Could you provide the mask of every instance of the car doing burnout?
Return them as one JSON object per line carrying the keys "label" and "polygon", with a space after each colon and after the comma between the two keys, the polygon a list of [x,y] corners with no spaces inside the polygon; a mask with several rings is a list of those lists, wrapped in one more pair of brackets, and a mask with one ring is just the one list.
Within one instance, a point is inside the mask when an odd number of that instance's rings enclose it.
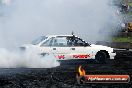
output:
{"label": "car doing burnout", "polygon": [[74,35],[51,35],[47,36],[42,36],[39,38],[33,41],[32,44],[28,44],[24,45],[21,47],[20,48],[24,50],[31,48],[37,50],[42,55],[49,54],[53,54],[56,58],[58,60],[82,60],[95,59],[95,61],[100,62],[104,62],[109,59],[114,59],[114,58],[116,54],[116,53],[113,52],[113,48],[105,46],[92,44],[89,44],[80,38]]}

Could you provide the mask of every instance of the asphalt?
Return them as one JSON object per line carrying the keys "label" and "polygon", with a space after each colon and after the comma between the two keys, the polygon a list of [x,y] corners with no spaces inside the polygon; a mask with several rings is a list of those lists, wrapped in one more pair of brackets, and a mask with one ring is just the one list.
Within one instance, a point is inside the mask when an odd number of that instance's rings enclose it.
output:
{"label": "asphalt", "polygon": [[[87,75],[88,74],[119,74],[130,75],[131,80],[132,78],[132,57],[118,56],[115,58],[115,60],[111,60],[104,64],[94,63],[93,61],[89,61],[86,63],[79,62],[76,64],[69,64],[71,63],[65,64],[60,64],[62,65],[54,68],[1,68],[0,71],[0,88],[132,88],[132,81],[128,82],[130,83],[118,84],[110,84],[112,83],[106,84],[84,84],[82,85],[77,83],[76,76],[78,72],[78,67],[81,65],[85,70]],[[118,55],[120,54],[122,52],[118,52]],[[130,51],[129,53],[131,53]]]}

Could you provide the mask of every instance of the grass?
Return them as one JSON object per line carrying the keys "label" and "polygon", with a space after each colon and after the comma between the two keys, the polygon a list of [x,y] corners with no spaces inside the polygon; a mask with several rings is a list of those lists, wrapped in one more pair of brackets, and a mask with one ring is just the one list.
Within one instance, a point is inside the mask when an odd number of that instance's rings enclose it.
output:
{"label": "grass", "polygon": [[127,15],[132,15],[132,12],[128,12]]}
{"label": "grass", "polygon": [[130,6],[132,6],[132,2],[131,2],[127,4]]}
{"label": "grass", "polygon": [[132,44],[132,37],[113,37],[112,40],[114,42],[131,42]]}

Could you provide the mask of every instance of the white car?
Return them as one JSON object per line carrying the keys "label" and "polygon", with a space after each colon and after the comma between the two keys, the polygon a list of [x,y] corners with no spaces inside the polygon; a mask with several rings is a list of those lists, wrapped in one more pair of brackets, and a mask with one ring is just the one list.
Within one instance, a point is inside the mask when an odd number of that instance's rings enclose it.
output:
{"label": "white car", "polygon": [[114,59],[114,58],[116,54],[116,53],[113,52],[113,48],[105,46],[99,45],[89,44],[80,38],[74,35],[49,35],[47,36],[42,36],[39,38],[33,41],[32,44],[27,44],[22,46],[21,49],[26,50],[26,49],[30,49],[30,48],[34,49],[40,53],[42,55],[49,54],[53,54],[56,58],[58,60],[83,60],[94,59],[98,62],[104,62],[109,59]]}

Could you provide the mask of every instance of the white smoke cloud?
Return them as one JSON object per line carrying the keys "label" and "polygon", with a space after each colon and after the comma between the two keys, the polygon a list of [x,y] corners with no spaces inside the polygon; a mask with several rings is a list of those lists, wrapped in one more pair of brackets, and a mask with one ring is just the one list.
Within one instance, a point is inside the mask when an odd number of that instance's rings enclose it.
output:
{"label": "white smoke cloud", "polygon": [[11,0],[1,0],[1,3],[7,5],[8,7],[11,3]]}
{"label": "white smoke cloud", "polygon": [[[4,48],[5,49],[0,49],[0,67],[19,67],[23,66],[28,67],[48,67],[57,66],[56,62],[52,63],[53,59],[49,57],[43,59],[51,60],[47,63],[38,57],[28,53],[25,55],[15,52],[11,52],[7,49],[14,49],[14,47],[19,46],[32,40],[37,37],[42,35],[53,34],[70,34],[73,30],[75,34],[76,34],[89,42],[94,42],[98,41],[103,40],[111,36],[111,34],[116,30],[113,30],[116,26],[119,19],[117,18],[115,7],[113,7],[108,4],[110,0],[1,0],[5,2],[4,3],[0,3],[0,47]],[[54,64],[56,65],[51,65],[51,63]]]}
{"label": "white smoke cloud", "polygon": [[13,51],[14,52],[4,49],[1,48],[0,51],[0,68],[14,68],[18,67],[17,68],[21,67],[28,68],[49,68],[59,66],[59,62],[57,61],[56,60],[54,56],[53,55],[49,55],[43,56],[38,55],[38,52],[36,52],[31,50],[25,51],[27,52]]}
{"label": "white smoke cloud", "polygon": [[1,46],[3,42],[4,44],[2,45],[11,46],[17,46],[21,44],[26,43],[41,35],[52,34],[69,34],[73,31],[78,35],[82,37],[89,42],[95,42],[99,40],[104,40],[104,36],[106,39],[111,34],[112,34],[114,30],[112,30],[117,24],[118,20],[116,14],[115,16],[116,11],[114,7],[109,5],[109,0],[58,0],[12,0],[11,5],[8,7],[3,7],[3,14],[4,14],[1,18],[0,23],[0,27],[1,25],[0,32],[4,35],[0,36],[4,39],[1,39]]}

